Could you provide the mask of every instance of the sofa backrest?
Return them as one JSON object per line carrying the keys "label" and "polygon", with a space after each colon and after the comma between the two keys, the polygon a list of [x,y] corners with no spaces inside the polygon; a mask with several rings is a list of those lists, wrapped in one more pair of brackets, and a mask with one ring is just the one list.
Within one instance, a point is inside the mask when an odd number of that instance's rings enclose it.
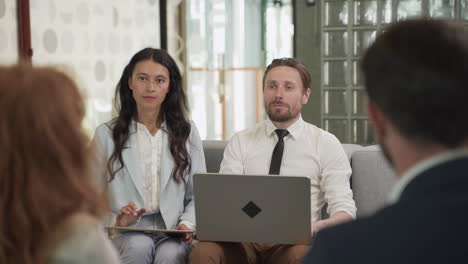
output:
{"label": "sofa backrest", "polygon": [[[203,140],[203,145],[207,168],[207,172],[215,173],[219,172],[221,162],[223,158],[224,149],[227,145],[229,141],[225,140]],[[355,144],[342,144],[343,147],[349,159],[351,159],[352,154],[356,151],[363,149],[363,147],[359,145]]]}
{"label": "sofa backrest", "polygon": [[354,152],[358,151],[364,148],[363,146],[355,144],[342,144],[342,146],[344,150],[347,155],[349,160],[351,160],[351,158]]}
{"label": "sofa backrest", "polygon": [[[375,146],[364,147],[356,144],[342,144],[343,147],[350,161],[353,172],[351,179],[351,186],[356,204],[357,208],[357,218],[369,215],[373,213],[380,208],[384,206],[389,192],[396,181],[393,171],[385,160],[379,147]],[[207,172],[215,173],[219,172],[221,162],[223,158],[223,153],[228,141],[224,140],[204,140],[203,143],[205,158],[206,160]]]}
{"label": "sofa backrest", "polygon": [[204,140],[203,143],[204,153],[206,162],[207,172],[214,173],[218,173],[220,168],[221,160],[222,162],[224,150],[228,142],[227,140]]}

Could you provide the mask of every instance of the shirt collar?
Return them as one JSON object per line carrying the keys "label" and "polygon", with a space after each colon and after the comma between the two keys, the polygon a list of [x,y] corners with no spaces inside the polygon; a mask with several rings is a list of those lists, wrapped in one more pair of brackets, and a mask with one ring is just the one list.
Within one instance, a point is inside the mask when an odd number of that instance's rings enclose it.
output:
{"label": "shirt collar", "polygon": [[[130,125],[131,127],[135,127],[137,131],[147,131],[147,129],[145,125],[136,121],[133,118]],[[161,129],[163,131],[167,131],[166,128],[166,124],[165,119],[161,124],[160,130]]]}
{"label": "shirt collar", "polygon": [[[304,122],[301,115],[299,113],[299,118],[291,125],[287,128],[289,135],[287,136],[291,136],[294,140],[298,138],[303,128]],[[267,136],[271,136],[275,134],[275,130],[278,129],[270,119],[269,118],[266,122],[266,130]]]}
{"label": "shirt collar", "polygon": [[396,203],[400,198],[403,191],[411,181],[423,172],[445,162],[463,157],[468,157],[468,150],[459,150],[442,153],[421,161],[411,168],[405,173],[402,176],[396,183],[392,189],[389,196],[389,203]]}

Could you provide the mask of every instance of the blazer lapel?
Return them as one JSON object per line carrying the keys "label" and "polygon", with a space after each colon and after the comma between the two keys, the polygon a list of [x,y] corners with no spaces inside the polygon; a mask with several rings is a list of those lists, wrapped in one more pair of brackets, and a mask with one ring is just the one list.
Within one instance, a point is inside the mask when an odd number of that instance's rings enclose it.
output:
{"label": "blazer lapel", "polygon": [[164,132],[162,138],[161,158],[161,162],[160,167],[161,165],[160,174],[161,172],[160,179],[160,190],[164,190],[165,187],[169,181],[170,180],[172,171],[174,167],[174,163],[173,158],[170,152],[169,145],[169,138],[168,133]]}
{"label": "blazer lapel", "polygon": [[139,159],[140,154],[137,145],[137,137],[135,127],[133,121],[129,130],[130,135],[125,149],[123,150],[122,155],[126,168],[127,168],[131,178],[133,181],[142,199],[143,199],[144,195],[143,189],[144,185],[143,171],[141,166],[141,162]]}

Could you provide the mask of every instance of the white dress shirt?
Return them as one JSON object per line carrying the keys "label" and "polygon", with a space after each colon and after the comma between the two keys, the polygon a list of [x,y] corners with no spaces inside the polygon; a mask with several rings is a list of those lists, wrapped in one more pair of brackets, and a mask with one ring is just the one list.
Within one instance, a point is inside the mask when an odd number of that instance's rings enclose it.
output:
{"label": "white dress shirt", "polygon": [[142,167],[144,182],[144,203],[147,210],[147,214],[151,214],[159,212],[159,196],[160,174],[160,168],[162,141],[162,134],[165,126],[164,122],[153,137],[145,125],[137,122],[137,141]]}
{"label": "white dress shirt", "polygon": [[[288,128],[289,133],[284,139],[284,149],[280,171],[280,175],[305,176],[311,179],[311,221],[314,222],[321,219],[321,209],[326,201],[328,204],[327,213],[331,215],[341,211],[345,212],[354,218],[356,213],[356,209],[349,181],[351,173],[350,163],[338,139],[333,135],[311,124],[307,123],[301,117]],[[278,136],[274,131],[278,128],[269,120],[265,120],[254,128],[245,130],[235,134],[225,149],[223,160],[221,164],[220,173],[241,174],[268,174],[273,150],[278,140]]]}

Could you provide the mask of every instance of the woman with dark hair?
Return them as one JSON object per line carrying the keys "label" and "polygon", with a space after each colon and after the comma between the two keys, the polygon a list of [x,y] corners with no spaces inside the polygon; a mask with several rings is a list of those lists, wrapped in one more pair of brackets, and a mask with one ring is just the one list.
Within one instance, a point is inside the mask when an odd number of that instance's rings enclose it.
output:
{"label": "woman with dark hair", "polygon": [[[119,112],[118,117],[98,127],[95,134],[95,142],[100,153],[100,157],[105,164],[112,209],[116,226],[123,227],[154,228],[185,230],[194,230],[194,212],[192,174],[206,172],[206,167],[201,139],[194,123],[187,120],[186,116],[188,109],[180,72],[174,60],[162,49],[145,48],[134,55],[124,70],[116,89],[116,104]],[[188,253],[191,248],[192,233],[187,233],[182,237],[172,237],[162,233],[123,232],[115,241],[119,248],[124,263],[185,263]]]}
{"label": "woman with dark hair", "polygon": [[90,171],[90,155],[88,147],[89,139],[83,132],[80,126],[84,116],[85,108],[79,90],[73,81],[64,74],[51,68],[34,67],[25,64],[6,67],[0,67],[0,238],[0,263],[44,264],[49,263],[119,263],[118,255],[101,226],[102,218],[108,209],[107,197],[101,193],[93,181]]}

